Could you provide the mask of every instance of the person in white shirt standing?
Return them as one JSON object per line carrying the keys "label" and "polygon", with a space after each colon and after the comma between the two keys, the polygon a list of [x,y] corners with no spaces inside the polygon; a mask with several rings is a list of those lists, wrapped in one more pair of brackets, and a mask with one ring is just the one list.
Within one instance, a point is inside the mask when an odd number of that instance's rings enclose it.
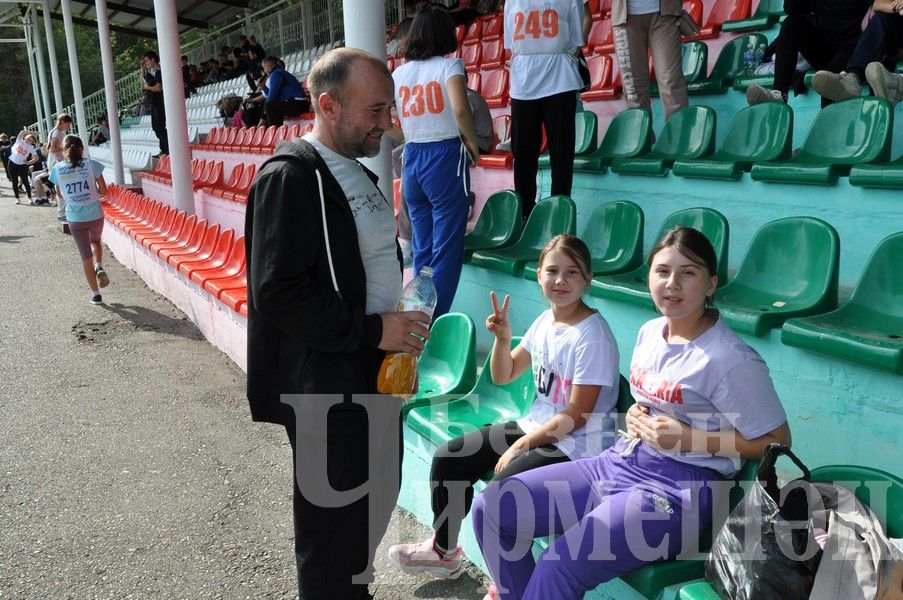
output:
{"label": "person in white shirt standing", "polygon": [[31,201],[32,193],[29,172],[29,165],[33,163],[32,159],[36,157],[37,138],[35,133],[26,130],[19,133],[16,140],[11,149],[10,160],[8,167],[12,182],[13,190],[16,200],[16,204],[20,204],[20,184],[24,186],[27,196]]}
{"label": "person in white shirt standing", "polygon": [[[65,113],[58,115],[56,125],[49,134],[48,142],[49,146],[47,165],[48,172],[51,171],[56,164],[64,159],[64,150],[63,145],[64,139],[73,121],[71,116]],[[61,195],[57,195],[57,204],[58,220],[65,222],[66,218],[66,210],[64,197]]]}
{"label": "person in white shirt standing", "polygon": [[479,157],[479,146],[467,93],[465,72],[461,59],[443,57],[455,51],[457,44],[454,25],[446,11],[435,7],[427,7],[416,14],[405,41],[405,55],[408,62],[393,72],[396,107],[405,139],[403,181],[402,188],[412,224],[414,273],[424,266],[432,267],[438,298],[434,318],[448,312],[455,294],[463,262],[463,242],[469,207],[469,166]]}
{"label": "person in white shirt standing", "polygon": [[515,191],[522,197],[524,218],[528,217],[535,203],[537,190],[536,180],[543,124],[548,138],[552,177],[551,195],[571,195],[575,136],[576,92],[583,88],[575,54],[576,49],[584,46],[583,23],[585,11],[582,0],[507,0],[504,9],[504,46],[511,51],[510,86]]}

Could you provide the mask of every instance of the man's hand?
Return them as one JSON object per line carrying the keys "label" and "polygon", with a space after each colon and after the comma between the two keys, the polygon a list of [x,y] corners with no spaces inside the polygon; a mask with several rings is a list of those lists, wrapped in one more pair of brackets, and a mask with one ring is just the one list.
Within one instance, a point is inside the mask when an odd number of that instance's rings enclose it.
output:
{"label": "man's hand", "polygon": [[388,351],[396,351],[405,352],[414,356],[420,356],[425,343],[418,338],[428,339],[430,334],[428,328],[430,317],[421,311],[406,311],[404,312],[380,313],[383,325],[382,336],[378,348]]}

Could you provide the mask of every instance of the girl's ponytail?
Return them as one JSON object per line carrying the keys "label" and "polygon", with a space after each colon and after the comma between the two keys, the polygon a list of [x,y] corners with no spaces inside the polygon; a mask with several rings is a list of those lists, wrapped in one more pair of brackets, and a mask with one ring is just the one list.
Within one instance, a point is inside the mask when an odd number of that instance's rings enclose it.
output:
{"label": "girl's ponytail", "polygon": [[74,167],[79,165],[83,158],[84,151],[83,142],[79,136],[70,134],[65,137],[63,143],[64,155],[67,161]]}

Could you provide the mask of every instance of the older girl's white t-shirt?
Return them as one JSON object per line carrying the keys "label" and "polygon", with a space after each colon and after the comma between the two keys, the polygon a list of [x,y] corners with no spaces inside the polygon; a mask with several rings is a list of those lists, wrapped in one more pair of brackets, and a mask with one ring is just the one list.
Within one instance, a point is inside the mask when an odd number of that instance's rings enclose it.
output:
{"label": "older girl's white t-shirt", "polygon": [[394,71],[392,75],[395,83],[396,108],[406,142],[431,142],[456,138],[460,135],[447,90],[447,81],[456,76],[465,77],[465,71],[461,59],[437,56],[424,60],[415,60],[406,63]]}
{"label": "older girl's white t-shirt", "polygon": [[614,442],[615,422],[614,413],[618,398],[619,378],[618,370],[619,354],[615,339],[605,319],[597,311],[573,326],[555,327],[551,308],[538,317],[523,336],[519,346],[530,352],[536,396],[529,413],[517,421],[523,431],[530,433],[568,406],[573,384],[602,386],[593,409],[585,425],[565,436],[555,445],[572,460],[597,455]]}
{"label": "older girl's white t-shirt", "polygon": [[[772,383],[767,366],[759,354],[735,334],[720,317],[714,325],[697,338],[685,344],[670,344],[666,339],[667,320],[663,317],[645,323],[639,332],[630,367],[630,386],[633,397],[639,404],[649,407],[651,416],[667,415],[695,429],[710,431],[734,429],[746,439],[756,438],[777,428],[786,421],[786,415]],[[681,462],[716,470],[728,479],[742,467],[742,460],[699,453],[662,452],[668,457]]]}

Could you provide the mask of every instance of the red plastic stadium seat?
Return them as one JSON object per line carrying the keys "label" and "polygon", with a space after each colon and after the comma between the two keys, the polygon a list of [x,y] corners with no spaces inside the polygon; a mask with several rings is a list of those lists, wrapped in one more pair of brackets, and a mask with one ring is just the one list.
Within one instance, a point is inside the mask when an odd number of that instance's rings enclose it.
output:
{"label": "red plastic stadium seat", "polygon": [[491,108],[501,108],[507,106],[509,102],[509,74],[507,69],[502,68],[489,72],[488,76],[483,79],[480,92],[487,104]]}
{"label": "red plastic stadium seat", "polygon": [[503,32],[503,13],[499,12],[485,15],[481,20],[482,40],[484,41],[500,38]]}
{"label": "red plastic stadium seat", "polygon": [[208,226],[204,233],[200,243],[196,248],[192,246],[183,250],[166,251],[166,261],[174,268],[178,269],[181,264],[194,261],[206,260],[213,255],[220,237],[220,224],[214,224]]}
{"label": "red plastic stadium seat", "polygon": [[[702,0],[683,0],[683,8],[690,16],[695,23],[701,28],[702,24],[704,6]],[[691,39],[705,39],[700,31],[699,35],[691,37],[682,37],[683,40],[687,41]]]}
{"label": "red plastic stadium seat", "polygon": [[457,44],[459,47],[463,42],[466,32],[466,28],[463,24],[456,26],[455,32]]}
{"label": "red plastic stadium seat", "polygon": [[156,254],[159,254],[160,247],[172,247],[174,244],[183,247],[188,244],[194,232],[197,216],[191,215],[183,219],[181,224],[178,229],[174,228],[172,232],[163,240],[143,242],[143,245]]}
{"label": "red plastic stadium seat", "polygon": [[179,272],[189,277],[195,270],[216,268],[222,266],[226,261],[232,248],[234,237],[234,230],[230,229],[226,229],[220,233],[216,243],[211,252],[205,256],[200,256],[189,260],[179,261],[177,265]]}
{"label": "red plastic stadium seat", "polygon": [[181,241],[170,244],[161,244],[155,248],[158,257],[165,262],[168,262],[169,257],[177,254],[197,252],[201,247],[208,229],[208,223],[205,218],[200,220],[195,220],[194,225],[187,238],[183,236],[184,242]]}
{"label": "red plastic stadium seat", "polygon": [[247,316],[246,311],[241,313],[241,309],[247,302],[247,288],[245,284],[245,287],[224,289],[220,294],[219,299],[228,306],[246,317]]}
{"label": "red plastic stadium seat", "polygon": [[[232,290],[246,290],[247,285],[245,264],[243,260],[240,270],[235,274],[230,276],[214,278],[208,278],[204,283],[203,287],[216,298],[222,300],[225,292]],[[244,249],[241,250],[242,258],[244,259]],[[236,298],[236,305],[240,298]],[[246,300],[246,294],[244,299]]]}
{"label": "red plastic stadium seat", "polygon": [[247,196],[256,175],[257,166],[253,164],[246,166],[239,182],[234,189],[227,190],[224,196],[227,199],[242,203],[247,203]]}
{"label": "red plastic stadium seat", "polygon": [[483,43],[481,65],[481,69],[495,69],[500,68],[504,65],[505,59],[505,51],[502,39],[498,38]]}
{"label": "red plastic stadium seat", "polygon": [[214,267],[194,270],[190,275],[190,279],[199,285],[203,286],[209,280],[231,277],[236,275],[245,267],[245,258],[244,235],[235,240],[230,249],[229,255],[224,263]]}
{"label": "red plastic stadium seat", "polygon": [[591,53],[600,54],[606,54],[614,52],[614,46],[613,31],[610,18],[606,18],[601,20],[593,22],[584,50],[587,54]]}
{"label": "red plastic stadium seat", "polygon": [[716,0],[706,21],[705,25],[701,27],[700,34],[692,39],[709,39],[717,37],[720,33],[722,26],[725,21],[731,21],[749,18],[751,13],[751,0]]}
{"label": "red plastic stadium seat", "polygon": [[479,91],[481,88],[481,73],[477,72],[467,73],[467,87],[475,91]]}
{"label": "red plastic stadium seat", "polygon": [[510,169],[513,163],[512,152],[501,152],[496,150],[496,147],[500,142],[510,140],[511,119],[509,115],[501,115],[493,119],[493,140],[491,152],[490,154],[481,155],[478,164],[479,166],[489,168]]}
{"label": "red plastic stadium seat", "polygon": [[605,100],[614,99],[620,96],[621,92],[620,73],[613,79],[612,71],[614,62],[611,55],[597,55],[588,58],[587,62],[590,74],[591,85],[590,89],[582,93],[581,97],[584,101]]}
{"label": "red plastic stadium seat", "polygon": [[478,19],[468,25],[466,31],[462,44],[466,45],[467,44],[478,43],[479,41],[482,30],[482,22]]}
{"label": "red plastic stadium seat", "polygon": [[273,142],[277,127],[275,126],[270,126],[265,130],[260,142],[256,147],[251,149],[252,153],[259,154],[267,154],[272,153],[274,145]]}
{"label": "red plastic stadium seat", "polygon": [[482,44],[477,42],[473,43],[467,43],[462,46],[462,58],[466,72],[479,70],[481,68],[482,52]]}

